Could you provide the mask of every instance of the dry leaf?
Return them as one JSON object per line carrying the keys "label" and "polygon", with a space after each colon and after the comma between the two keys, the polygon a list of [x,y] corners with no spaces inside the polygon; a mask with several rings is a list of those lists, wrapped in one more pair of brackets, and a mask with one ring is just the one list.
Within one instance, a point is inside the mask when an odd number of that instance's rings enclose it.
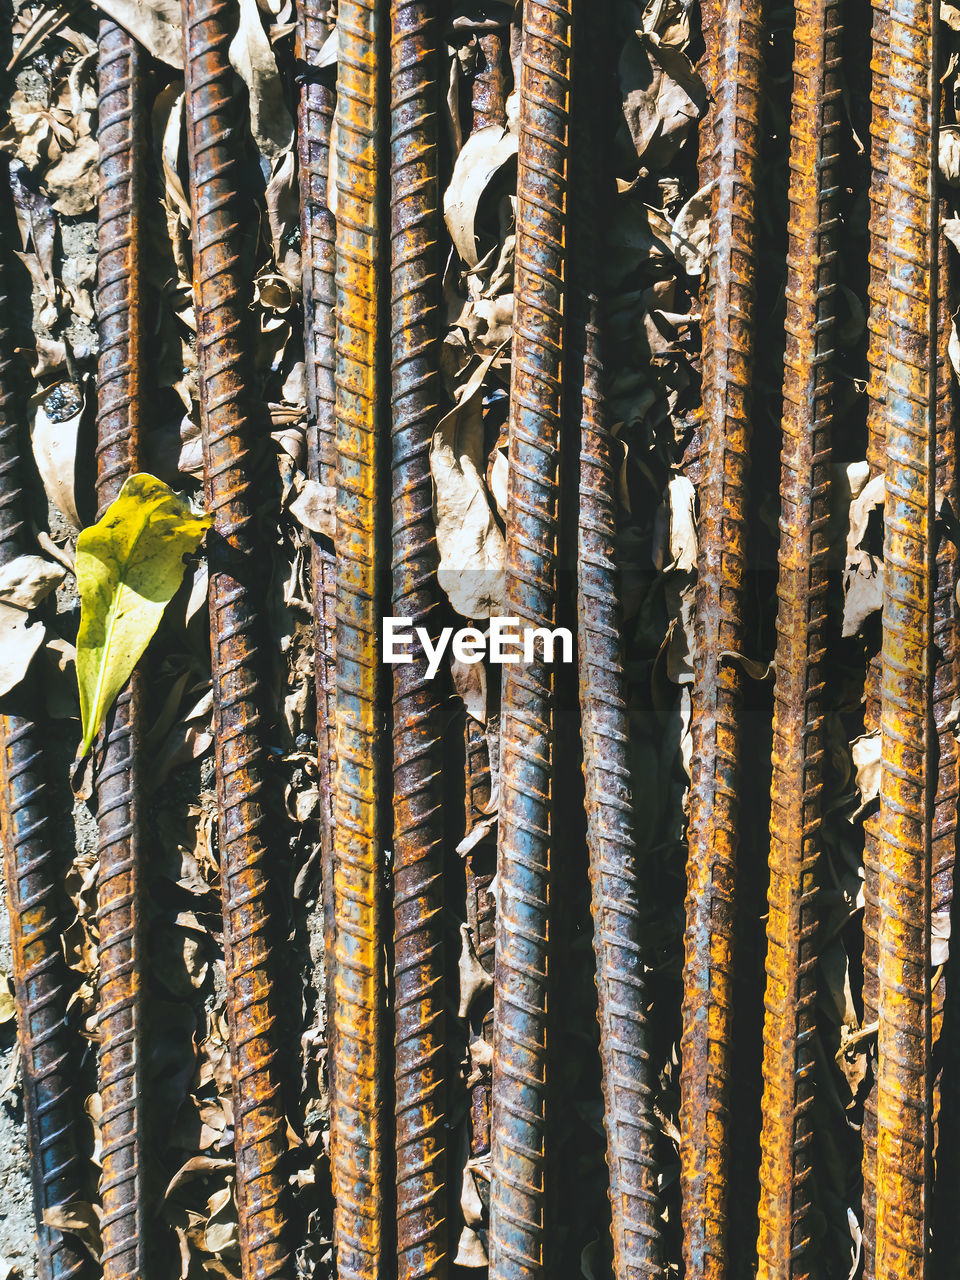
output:
{"label": "dry leaf", "polygon": [[939,149],[938,153],[940,173],[944,180],[951,185],[960,185],[960,126],[943,126],[939,131]]}
{"label": "dry leaf", "polygon": [[444,218],[452,240],[462,260],[471,268],[479,263],[476,222],[478,209],[483,195],[507,166],[515,163],[518,147],[517,137],[496,124],[475,131],[468,139],[457,157],[450,183],[444,195]]}
{"label": "dry leaf", "polygon": [[289,507],[290,512],[308,531],[334,539],[335,527],[336,490],[334,486],[324,485],[317,481],[310,479],[305,482],[299,495]]}
{"label": "dry leaf", "polygon": [[48,194],[52,197],[54,210],[68,216],[78,216],[94,209],[97,203],[99,186],[98,169],[98,146],[94,136],[88,135],[78,139],[76,145],[63,153],[59,160],[44,174],[43,185]]}
{"label": "dry leaf", "polygon": [[25,554],[17,557],[0,568],[0,600],[24,610],[33,609],[54,590],[60,585],[66,575],[63,567],[40,556]]}
{"label": "dry leaf", "polygon": [[7,603],[0,603],[0,696],[7,694],[22,681],[45,636],[45,627],[41,621],[30,622],[25,611]]}
{"label": "dry leaf", "polygon": [[851,744],[851,751],[856,773],[856,784],[861,796],[861,802],[864,806],[879,796],[880,789],[881,755],[881,744],[879,730],[856,738]]}
{"label": "dry leaf", "polygon": [[153,56],[178,70],[183,69],[182,12],[179,0],[96,0],[98,8],[137,39]]}
{"label": "dry leaf", "polygon": [[458,964],[460,997],[458,1016],[464,1018],[468,1016],[471,1005],[479,993],[491,989],[493,985],[493,980],[483,967],[477,955],[473,935],[467,924],[461,924],[460,929],[462,943],[460,956]]}
{"label": "dry leaf", "polygon": [[464,1225],[459,1239],[457,1253],[455,1259],[455,1265],[467,1268],[486,1268],[488,1264],[487,1251],[481,1238],[475,1231]]}
{"label": "dry leaf", "polygon": [[481,396],[483,379],[492,358],[484,360],[461,391],[458,404],[441,421],[433,437],[430,460],[435,489],[436,536],[440,557],[438,580],[454,608],[465,617],[478,619],[502,612],[505,577],[505,542],[490,506],[483,475],[485,464]]}
{"label": "dry leaf", "polygon": [[485,723],[487,718],[487,676],[485,664],[481,662],[468,664],[454,658],[450,665],[456,691],[463,702],[467,713],[480,723]]}
{"label": "dry leaf", "polygon": [[294,139],[293,120],[285,104],[283,88],[274,53],[263,27],[256,0],[239,0],[240,19],[238,29],[229,46],[229,61],[249,89],[249,104],[251,131],[261,153],[272,160],[292,147]]}
{"label": "dry leaf", "polygon": [[842,637],[848,637],[857,634],[865,620],[882,606],[884,566],[882,561],[861,551],[851,560],[844,577],[844,606],[842,628]]}
{"label": "dry leaf", "polygon": [[83,526],[77,510],[76,493],[76,466],[79,430],[83,414],[83,406],[68,416],[56,417],[52,408],[54,397],[52,396],[37,408],[31,434],[33,452],[48,499],[54,504],[76,530]]}
{"label": "dry leaf", "polygon": [[651,37],[627,41],[620,58],[619,69],[624,115],[637,155],[648,169],[662,168],[675,156],[692,126],[705,111],[707,99],[703,84],[686,55],[679,50],[660,45]]}
{"label": "dry leaf", "polygon": [[16,1006],[12,990],[10,986],[7,974],[0,970],[0,1024],[10,1023],[16,1016]]}
{"label": "dry leaf", "polygon": [[688,275],[698,276],[703,272],[707,255],[713,190],[716,185],[716,179],[695,193],[680,209],[673,223],[670,242],[675,255]]}

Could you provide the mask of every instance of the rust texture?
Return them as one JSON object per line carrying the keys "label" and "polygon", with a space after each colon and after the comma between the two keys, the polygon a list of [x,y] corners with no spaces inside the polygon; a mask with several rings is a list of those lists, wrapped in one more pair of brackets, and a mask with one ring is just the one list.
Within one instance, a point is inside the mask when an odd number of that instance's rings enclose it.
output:
{"label": "rust texture", "polygon": [[875,1271],[878,1280],[912,1280],[923,1275],[927,1236],[926,1186],[929,1158],[929,875],[931,807],[930,752],[933,746],[931,648],[935,347],[933,339],[936,282],[932,12],[927,0],[895,0],[889,10],[888,353],[886,415],[886,484],[881,669],[881,776],[879,836],[877,1157]]}
{"label": "rust texture", "polygon": [[[329,489],[336,484],[336,424],[334,404],[335,276],[336,221],[329,207],[331,134],[336,102],[332,70],[319,69],[319,54],[334,24],[328,0],[305,0],[298,7],[297,51],[302,82],[299,100],[298,157],[299,161],[306,384],[308,412],[308,476]],[[333,781],[336,764],[336,660],[335,647],[336,563],[332,541],[315,534],[310,550],[315,622],[315,673],[319,787],[321,798],[320,824],[325,972],[325,1015],[328,1085],[333,1090],[332,1013],[334,1000]]]}
{"label": "rust texture", "polygon": [[[444,937],[441,683],[427,678],[427,660],[421,649],[410,663],[393,667],[393,794],[395,1090],[398,1280],[447,1276],[449,1259],[447,1222]],[[438,596],[430,448],[439,413],[439,298],[438,63],[439,25],[433,0],[391,0],[391,154],[392,438],[393,614],[435,633]]]}
{"label": "rust texture", "polygon": [[[889,21],[886,0],[873,0],[873,21],[871,41],[871,115],[868,313],[867,459],[872,477],[885,472],[885,415],[887,355],[887,202],[889,115],[888,111]],[[878,1000],[877,957],[878,903],[878,816],[875,810],[864,821],[863,1023],[867,1028],[876,1025]],[[863,1280],[875,1280],[874,1253],[876,1206],[876,1080],[870,1079],[865,1097],[862,1131],[863,1157]],[[864,727],[866,733],[880,733],[880,654],[869,662],[866,676]]]}
{"label": "rust texture", "polygon": [[335,792],[335,900],[336,918],[335,1015],[336,1091],[330,1120],[337,1199],[334,1234],[341,1280],[374,1280],[386,1265],[384,1234],[384,967],[381,886],[380,780],[381,692],[379,621],[382,486],[378,461],[384,434],[381,373],[379,271],[381,263],[381,207],[385,193],[379,162],[386,120],[383,51],[389,15],[385,0],[343,0],[338,15],[336,351],[337,485],[336,520],[337,558],[337,770]]}
{"label": "rust texture", "polygon": [[579,502],[577,536],[577,622],[579,692],[604,1108],[615,1277],[619,1280],[643,1280],[664,1275],[657,1174],[655,1098],[658,1081],[653,1058],[644,963],[643,867],[636,848],[634,803],[630,770],[630,725],[623,649],[620,583],[616,563],[616,476],[619,459],[604,403],[600,298],[597,294],[598,234],[606,209],[605,124],[596,93],[596,77],[606,51],[607,5],[574,28],[577,64],[573,89],[571,183],[578,196],[571,209],[572,230],[570,323],[571,358],[582,362],[579,434]]}
{"label": "rust texture", "polygon": [[208,543],[217,787],[228,1011],[232,1068],[241,1253],[244,1280],[293,1275],[285,1238],[284,1169],[286,1126],[281,1102],[268,899],[270,887],[262,794],[263,754],[257,698],[257,602],[262,592],[255,573],[247,431],[252,409],[246,370],[250,356],[243,332],[251,285],[239,259],[240,212],[233,155],[232,72],[228,58],[231,9],[228,0],[184,0],[187,134],[193,219],[194,273],[206,503],[215,525]]}
{"label": "rust texture", "polygon": [[[948,510],[942,505],[938,512],[934,596],[934,719],[938,741],[938,777],[934,803],[931,857],[931,934],[934,947],[950,928],[956,858],[958,799],[960,795],[960,754],[952,725],[952,709],[960,688],[957,585],[960,580],[960,554],[947,528]],[[958,1150],[957,1030],[955,965],[935,953],[931,958],[934,975],[931,1016],[932,1056],[936,1071],[933,1113],[936,1130],[936,1167],[933,1212],[937,1264],[933,1274],[947,1275],[956,1261],[957,1220],[951,1188],[956,1185]],[[937,409],[935,448],[936,489],[954,513],[958,508],[957,444],[957,381],[947,352],[956,297],[954,255],[943,232],[938,236]],[[940,200],[940,219],[949,215],[948,202]]]}
{"label": "rust texture", "polygon": [[507,32],[501,28],[481,32],[477,38],[479,49],[479,62],[473,79],[471,99],[473,130],[492,125],[506,126],[507,71],[509,66],[509,53]]}
{"label": "rust texture", "polygon": [[[83,1250],[73,1239],[43,1224],[44,1211],[82,1197],[82,1170],[78,1153],[76,1075],[66,1014],[69,992],[60,936],[64,923],[58,901],[62,872],[54,848],[41,749],[41,731],[36,720],[39,692],[30,678],[4,700],[0,716],[0,834],[3,844],[24,1104],[29,1145],[40,1280],[78,1280],[94,1271]],[[5,565],[30,549],[25,533],[27,516],[20,429],[22,408],[16,389],[6,261],[0,260],[0,565]],[[7,170],[4,161],[1,178],[6,188]]]}
{"label": "rust texture", "polygon": [[[146,1274],[149,1260],[144,1238],[142,1064],[142,1017],[143,953],[140,851],[140,793],[141,677],[136,671],[118,698],[101,739],[97,785],[99,842],[98,901],[99,949],[99,1085],[102,1102],[101,1217],[104,1280],[133,1280]],[[144,143],[143,55],[136,42],[119,26],[104,19],[99,32],[99,129],[100,183],[97,286],[99,327],[97,485],[98,515],[103,515],[129,475],[139,470],[143,352],[138,240],[143,194],[142,147]]]}
{"label": "rust texture", "polygon": [[[539,660],[505,668],[502,712],[495,995],[489,1251],[491,1280],[517,1280],[544,1274],[545,1234],[548,968],[554,681],[552,665]],[[523,0],[515,296],[509,438],[505,616],[519,617],[521,627],[553,627],[556,622],[560,423],[563,410],[562,362],[571,14],[568,0]]]}
{"label": "rust texture", "polygon": [[[472,935],[478,959],[486,972],[492,977],[494,972],[496,919],[494,898],[491,892],[496,868],[495,847],[487,837],[471,848],[465,859],[467,925]],[[468,835],[485,819],[491,796],[491,777],[489,745],[485,726],[468,714],[464,725],[465,763],[465,831]],[[489,1153],[491,1116],[491,1072],[488,1066],[475,1064],[469,1080],[471,1125],[471,1155],[477,1157]],[[492,993],[478,994],[470,1008],[471,1028],[492,1045]]]}
{"label": "rust texture", "polygon": [[772,768],[761,1145],[758,1275],[766,1280],[799,1280],[809,1276],[814,1263],[810,1208],[813,1179],[811,1109],[814,1087],[817,921],[816,898],[823,776],[825,702],[823,668],[826,642],[829,535],[830,446],[833,410],[833,344],[838,232],[839,134],[841,122],[841,13],[839,0],[815,0],[796,6],[791,130],[784,391],[777,635]]}
{"label": "rust texture", "polygon": [[716,28],[715,103],[712,133],[714,189],[703,327],[703,402],[705,454],[700,492],[700,550],[696,604],[696,641],[685,950],[681,1086],[681,1172],[683,1252],[688,1280],[712,1280],[725,1274],[735,862],[738,842],[741,679],[737,666],[720,660],[723,651],[742,652],[749,419],[754,339],[755,263],[755,200],[760,124],[761,18],[758,0],[723,0]]}

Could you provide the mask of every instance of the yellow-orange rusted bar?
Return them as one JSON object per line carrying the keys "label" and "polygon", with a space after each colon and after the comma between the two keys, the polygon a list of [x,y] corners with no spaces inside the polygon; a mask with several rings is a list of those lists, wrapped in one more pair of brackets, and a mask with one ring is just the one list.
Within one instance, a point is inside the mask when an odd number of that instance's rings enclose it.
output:
{"label": "yellow-orange rusted bar", "polygon": [[335,989],[334,1013],[335,1091],[330,1124],[336,1194],[335,1239],[340,1280],[380,1280],[384,1263],[383,1212],[383,1035],[384,957],[382,953],[381,840],[378,817],[381,684],[378,605],[382,494],[378,453],[390,447],[380,399],[379,359],[381,264],[380,206],[386,149],[382,48],[389,16],[388,0],[342,0],[338,14],[339,48],[336,121],[337,213],[335,413],[337,424],[337,500],[336,504],[337,600],[336,655],[337,761],[334,801]]}

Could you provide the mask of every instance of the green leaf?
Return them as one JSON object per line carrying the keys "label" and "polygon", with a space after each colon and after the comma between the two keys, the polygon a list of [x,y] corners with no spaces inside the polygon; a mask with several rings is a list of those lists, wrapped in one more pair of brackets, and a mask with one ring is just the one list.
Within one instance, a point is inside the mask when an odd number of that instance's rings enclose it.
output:
{"label": "green leaf", "polygon": [[180,585],[184,571],[183,557],[196,549],[211,521],[209,517],[195,515],[187,503],[165,484],[148,474],[131,475],[99,522],[83,530],[77,539],[76,574],[81,603],[76,663],[83,732],[80,759],[87,754],[108,712],[155,632],[165,608]]}

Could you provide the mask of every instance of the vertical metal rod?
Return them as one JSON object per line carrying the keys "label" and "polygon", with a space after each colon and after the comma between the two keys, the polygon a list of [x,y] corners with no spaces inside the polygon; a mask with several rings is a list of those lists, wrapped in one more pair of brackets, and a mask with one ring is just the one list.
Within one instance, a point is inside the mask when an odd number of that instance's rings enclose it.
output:
{"label": "vertical metal rod", "polygon": [[[873,18],[871,41],[871,161],[869,229],[867,459],[871,476],[885,474],[885,415],[887,358],[887,239],[889,25],[887,0],[872,0]],[[863,1018],[865,1027],[876,1024],[878,1000],[877,957],[879,854],[879,816],[875,812],[864,821],[864,873]],[[872,1080],[865,1098],[862,1130],[863,1162],[863,1280],[875,1280],[874,1249],[876,1230],[876,1079]],[[879,653],[870,662],[866,673],[864,726],[866,733],[880,733],[880,657]]]}
{"label": "vertical metal rod", "polygon": [[[931,922],[950,923],[953,912],[960,771],[960,753],[953,729],[953,707],[960,691],[960,612],[956,595],[960,576],[960,555],[950,532],[942,525],[937,532],[933,635],[936,660],[934,671],[934,718],[938,735],[939,762],[933,821],[931,879]],[[939,1071],[933,1109],[937,1130],[935,1199],[932,1205],[935,1245],[933,1274],[946,1277],[956,1268],[958,1224],[953,1191],[960,1154],[958,1147],[957,1015],[956,964],[950,955],[932,994],[931,1027],[932,1055]],[[938,236],[936,486],[955,514],[958,510],[957,433],[958,388],[948,351],[956,296],[954,252],[942,231]],[[949,216],[949,201],[940,199],[940,217]]]}
{"label": "vertical metal rod", "polygon": [[[491,892],[495,875],[495,855],[485,842],[467,854],[465,871],[467,925],[473,936],[478,959],[486,972],[493,978],[495,957],[495,902]],[[470,833],[483,818],[491,796],[490,754],[485,726],[467,713],[464,727],[465,801],[465,832]],[[491,1133],[491,1074],[484,1071],[470,1091],[471,1155],[475,1157],[489,1153]],[[481,1023],[481,1034],[488,1043],[492,1043],[492,1001],[487,997]],[[471,1022],[475,1013],[471,1009]]]}
{"label": "vertical metal rod", "polygon": [[[141,927],[140,792],[141,677],[136,671],[116,702],[103,737],[97,784],[99,840],[98,898],[99,950],[99,1084],[102,1103],[101,1134],[102,1264],[105,1280],[141,1280],[150,1266],[144,1235],[142,1064],[143,937]],[[139,231],[143,194],[142,146],[144,142],[143,55],[135,40],[112,21],[102,20],[99,33],[99,122],[100,190],[98,240],[97,310],[99,327],[97,485],[98,515],[103,515],[129,475],[139,470],[143,358]]]}
{"label": "vertical metal rod", "polygon": [[833,413],[833,347],[838,233],[839,133],[841,118],[841,0],[809,0],[796,6],[790,164],[785,357],[775,704],[774,708],[769,905],[767,939],[758,1257],[762,1280],[803,1280],[811,1274],[813,1234],[810,1216],[813,1167],[811,1160],[817,944],[816,899],[823,777],[825,695],[823,667],[826,646],[830,451]]}
{"label": "vertical metal rod", "polygon": [[341,0],[338,17],[336,410],[337,422],[337,775],[335,791],[335,896],[336,918],[335,1021],[336,1083],[330,1130],[337,1201],[334,1236],[341,1280],[376,1280],[384,1267],[384,965],[381,896],[380,768],[381,686],[378,602],[381,588],[382,496],[380,457],[384,435],[381,377],[381,207],[385,193],[379,160],[385,114],[382,50],[389,12],[386,0]]}
{"label": "vertical metal rod", "polygon": [[[5,700],[0,718],[0,824],[9,909],[15,997],[37,1237],[39,1280],[74,1280],[92,1273],[94,1265],[74,1239],[44,1225],[43,1212],[82,1197],[82,1173],[77,1144],[79,1101],[66,1010],[69,992],[60,936],[64,923],[58,908],[61,872],[52,844],[37,714],[39,691],[30,676]],[[0,259],[0,564],[7,564],[29,549],[25,538],[26,506],[21,451],[21,406],[16,391],[6,262]],[[8,170],[4,161],[1,178],[6,185]]]}
{"label": "vertical metal rod", "polygon": [[881,690],[881,778],[879,840],[877,1161],[876,1165],[876,1280],[911,1280],[924,1274],[928,1226],[930,989],[929,985],[929,911],[932,802],[935,780],[929,766],[935,731],[932,718],[932,519],[935,478],[934,426],[937,209],[935,197],[936,142],[933,42],[934,13],[928,0],[894,0],[889,9],[888,352],[886,418],[886,486]]}
{"label": "vertical metal rod", "polygon": [[[445,988],[444,977],[442,754],[440,686],[426,675],[427,661],[422,651],[393,669],[395,1084],[398,1280],[446,1276],[449,1263],[446,1170]],[[430,448],[439,413],[439,308],[438,51],[440,29],[434,0],[391,0],[391,173],[393,613],[435,633],[438,596]]]}
{"label": "vertical metal rod", "polygon": [[[298,10],[298,53],[303,81],[300,94],[298,140],[307,400],[309,419],[308,467],[309,477],[331,490],[336,486],[336,435],[334,365],[336,289],[335,285],[336,221],[329,207],[330,149],[336,97],[331,74],[319,68],[319,54],[333,26],[329,0],[302,0]],[[315,622],[315,681],[317,705],[318,766],[321,801],[320,821],[328,1087],[334,1089],[333,1023],[335,948],[334,938],[333,781],[336,769],[336,560],[332,542],[315,536],[310,550]]]}
{"label": "vertical metal rod", "polygon": [[577,193],[571,208],[571,295],[569,304],[571,356],[582,364],[582,390],[579,402],[579,499],[577,549],[577,623],[581,727],[604,1108],[615,1277],[619,1280],[643,1280],[664,1275],[656,1146],[655,1092],[658,1079],[653,1061],[645,975],[642,867],[636,846],[634,804],[630,766],[630,728],[623,648],[620,585],[616,561],[616,449],[609,425],[603,390],[601,307],[596,281],[607,177],[604,167],[606,119],[597,105],[596,79],[606,54],[607,4],[574,25],[576,60],[572,110],[571,189]]}
{"label": "vertical metal rod", "polygon": [[506,74],[509,63],[508,34],[503,30],[483,31],[477,39],[483,64],[476,70],[472,86],[472,126],[475,130],[491,125],[506,126]]}
{"label": "vertical metal rod", "polygon": [[723,0],[716,29],[716,74],[710,174],[716,178],[703,328],[704,461],[700,497],[700,553],[697,589],[693,740],[684,979],[681,1088],[681,1170],[683,1253],[688,1280],[718,1280],[727,1272],[726,1230],[735,873],[739,828],[741,674],[735,664],[723,663],[722,652],[742,652],[744,633],[746,490],[755,317],[755,197],[760,136],[761,17],[759,0]]}
{"label": "vertical metal rod", "polygon": [[[508,666],[503,685],[494,1033],[491,1208],[489,1238],[490,1280],[532,1280],[545,1274],[545,1237],[548,963],[554,692],[552,665],[541,660]],[[522,627],[554,627],[556,620],[560,425],[563,411],[562,361],[570,71],[570,0],[523,0],[516,264],[510,423],[505,614],[520,618]]]}
{"label": "vertical metal rod", "polygon": [[215,524],[209,543],[211,644],[228,1021],[230,1027],[241,1260],[244,1280],[293,1276],[285,1238],[285,1180],[286,1124],[281,1098],[268,900],[270,881],[262,799],[263,756],[257,700],[257,600],[261,591],[255,569],[247,435],[251,406],[248,379],[249,350],[244,338],[244,320],[251,290],[239,258],[241,215],[236,187],[231,101],[233,73],[228,59],[230,0],[184,0],[187,131],[193,221],[194,273],[206,502]]}

